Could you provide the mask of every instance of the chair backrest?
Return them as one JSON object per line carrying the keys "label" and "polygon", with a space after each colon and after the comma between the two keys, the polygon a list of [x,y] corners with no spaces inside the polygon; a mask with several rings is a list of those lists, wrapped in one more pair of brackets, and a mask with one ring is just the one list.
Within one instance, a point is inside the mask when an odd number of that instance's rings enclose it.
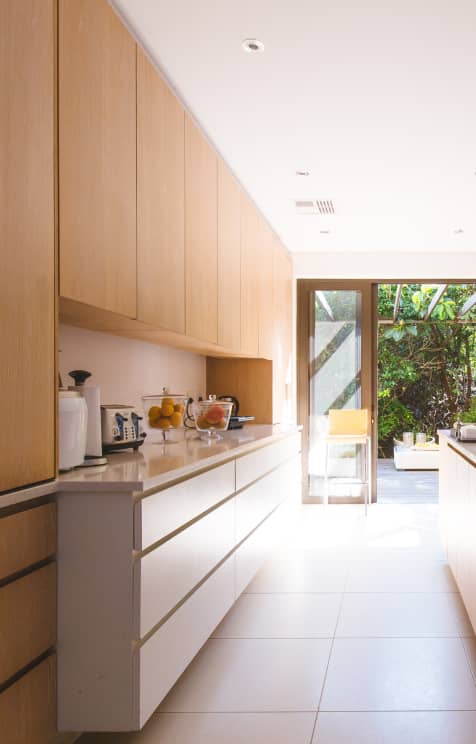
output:
{"label": "chair backrest", "polygon": [[367,435],[369,430],[369,413],[368,409],[329,409],[329,413],[328,422],[330,435]]}

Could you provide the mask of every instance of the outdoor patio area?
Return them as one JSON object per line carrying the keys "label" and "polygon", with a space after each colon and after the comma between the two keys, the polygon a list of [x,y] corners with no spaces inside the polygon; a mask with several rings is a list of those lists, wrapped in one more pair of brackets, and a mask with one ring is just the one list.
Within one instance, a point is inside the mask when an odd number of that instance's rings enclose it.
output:
{"label": "outdoor patio area", "polygon": [[377,502],[382,504],[401,503],[438,503],[438,471],[434,470],[399,470],[395,470],[393,459],[379,459],[377,469]]}

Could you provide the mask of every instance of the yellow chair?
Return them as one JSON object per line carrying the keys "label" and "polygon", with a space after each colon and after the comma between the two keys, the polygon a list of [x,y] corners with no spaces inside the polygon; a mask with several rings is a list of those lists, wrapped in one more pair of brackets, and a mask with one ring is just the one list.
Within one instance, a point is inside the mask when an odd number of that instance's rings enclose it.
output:
{"label": "yellow chair", "polygon": [[365,452],[365,478],[357,482],[365,487],[364,492],[365,515],[367,512],[367,503],[371,496],[371,451],[370,418],[368,409],[329,409],[328,420],[328,433],[325,439],[326,446],[325,465],[325,480],[324,503],[328,504],[329,497],[328,488],[329,483],[328,470],[329,444],[350,444],[361,445]]}

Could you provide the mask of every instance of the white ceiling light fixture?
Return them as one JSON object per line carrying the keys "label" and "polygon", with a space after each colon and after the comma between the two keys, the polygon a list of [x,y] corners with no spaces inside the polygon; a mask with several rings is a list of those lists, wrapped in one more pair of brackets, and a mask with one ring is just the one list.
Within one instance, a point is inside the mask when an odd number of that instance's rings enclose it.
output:
{"label": "white ceiling light fixture", "polygon": [[264,44],[257,39],[253,38],[246,38],[242,43],[242,47],[244,51],[251,54],[256,53],[262,53],[264,50]]}
{"label": "white ceiling light fixture", "polygon": [[464,229],[462,228],[457,228],[453,230],[453,234],[455,235],[459,235],[464,233]]}
{"label": "white ceiling light fixture", "polygon": [[296,176],[305,177],[306,177],[310,176],[310,172],[306,170],[296,170]]}

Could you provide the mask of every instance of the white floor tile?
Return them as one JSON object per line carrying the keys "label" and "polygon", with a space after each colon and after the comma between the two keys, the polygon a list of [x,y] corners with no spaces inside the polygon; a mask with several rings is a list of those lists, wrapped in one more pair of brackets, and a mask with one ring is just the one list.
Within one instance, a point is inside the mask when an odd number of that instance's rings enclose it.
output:
{"label": "white floor tile", "polygon": [[296,640],[284,639],[274,640],[212,639],[205,646],[179,680],[162,704],[160,710],[166,712],[296,712],[317,710],[331,645],[330,640]]}
{"label": "white floor tile", "polygon": [[[463,643],[468,661],[470,665],[473,676],[476,683],[476,638],[464,638]],[[475,739],[476,741],[476,734]]]}
{"label": "white floor tile", "polygon": [[319,713],[313,744],[403,744],[471,744],[475,743],[476,713],[467,711],[449,712],[445,712],[349,713]]}
{"label": "white floor tile", "polygon": [[332,638],[334,635],[342,599],[342,594],[243,594],[215,631],[212,637],[221,638]]}
{"label": "white floor tile", "polygon": [[102,734],[83,736],[80,744],[122,744],[263,744],[268,741],[277,744],[309,744],[311,738],[315,720],[315,713],[158,713],[153,716],[141,732],[118,734]]}
{"label": "white floor tile", "polygon": [[453,637],[473,635],[472,627],[459,594],[453,593],[437,593],[433,594],[415,593],[376,593],[372,594],[345,594],[336,634],[337,637],[361,638],[370,637]]}
{"label": "white floor tile", "polygon": [[476,688],[461,640],[444,638],[421,639],[336,639],[333,646],[321,706],[322,711],[359,711],[476,710]]}
{"label": "white floor tile", "polygon": [[367,593],[378,592],[458,592],[457,587],[447,563],[436,561],[413,561],[409,560],[391,561],[362,560],[353,562],[350,568],[346,589],[347,592],[363,592]]}
{"label": "white floor tile", "polygon": [[286,559],[275,559],[268,561],[245,590],[248,593],[305,593],[309,592],[340,593],[344,592],[348,569],[347,561],[330,561],[317,555],[310,556],[302,556]]}

